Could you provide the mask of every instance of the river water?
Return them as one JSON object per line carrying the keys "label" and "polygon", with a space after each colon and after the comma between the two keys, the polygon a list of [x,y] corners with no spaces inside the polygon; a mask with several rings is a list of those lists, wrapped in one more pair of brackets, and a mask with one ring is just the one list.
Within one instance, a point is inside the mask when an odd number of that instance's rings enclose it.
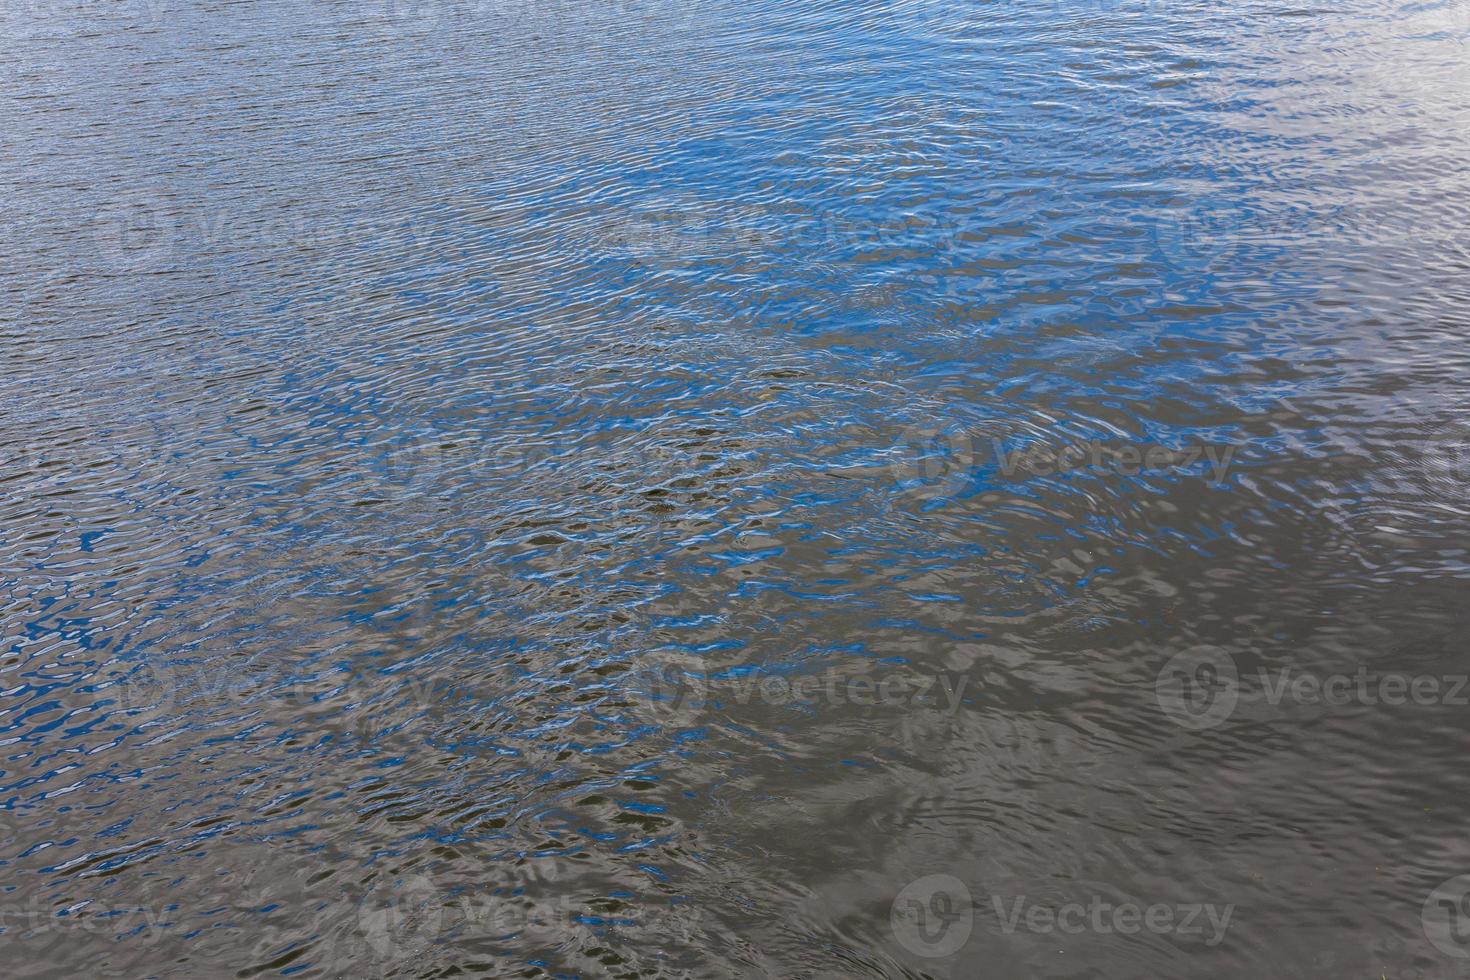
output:
{"label": "river water", "polygon": [[1241,0],[691,0],[18,0],[1,11],[0,315],[0,948],[6,977],[665,977],[1430,978],[1470,976],[1470,687],[1470,402],[1470,62],[1465,2]]}

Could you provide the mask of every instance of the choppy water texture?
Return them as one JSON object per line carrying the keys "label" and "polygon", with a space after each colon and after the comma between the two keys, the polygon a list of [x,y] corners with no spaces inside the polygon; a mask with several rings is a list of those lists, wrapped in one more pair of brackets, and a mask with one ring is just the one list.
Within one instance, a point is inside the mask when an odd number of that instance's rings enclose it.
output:
{"label": "choppy water texture", "polygon": [[19,0],[0,13],[4,369],[0,377],[0,955],[6,977],[1470,977],[1468,624],[1470,11],[1464,2],[905,2],[588,0]]}

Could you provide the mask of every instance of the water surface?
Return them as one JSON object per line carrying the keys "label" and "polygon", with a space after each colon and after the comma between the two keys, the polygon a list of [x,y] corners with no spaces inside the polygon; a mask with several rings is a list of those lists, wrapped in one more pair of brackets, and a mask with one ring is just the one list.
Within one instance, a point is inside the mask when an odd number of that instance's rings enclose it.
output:
{"label": "water surface", "polygon": [[2,368],[0,377],[0,938],[7,977],[242,977],[1459,977],[1470,974],[1467,654],[1470,217],[1470,11],[1463,2],[966,2],[375,0],[25,0],[0,12]]}

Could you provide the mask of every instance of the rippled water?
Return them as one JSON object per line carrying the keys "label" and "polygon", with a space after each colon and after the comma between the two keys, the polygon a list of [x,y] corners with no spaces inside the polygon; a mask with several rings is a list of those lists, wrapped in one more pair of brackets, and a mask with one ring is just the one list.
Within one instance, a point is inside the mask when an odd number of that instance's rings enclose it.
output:
{"label": "rippled water", "polygon": [[661,0],[18,0],[0,12],[4,368],[0,381],[0,954],[11,977],[1470,977],[1466,584],[1470,576],[1470,245],[1470,9],[1462,0],[1294,2]]}

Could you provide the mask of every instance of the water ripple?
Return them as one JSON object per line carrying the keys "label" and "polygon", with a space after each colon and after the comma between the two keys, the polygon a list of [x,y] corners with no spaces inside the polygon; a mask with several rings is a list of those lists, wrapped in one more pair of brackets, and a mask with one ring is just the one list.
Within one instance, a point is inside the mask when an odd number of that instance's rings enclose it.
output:
{"label": "water ripple", "polygon": [[418,0],[23,0],[0,11],[0,100],[6,108],[0,450],[0,916],[14,977],[123,976],[973,976],[976,961],[998,976],[1450,976],[1469,951],[1455,917],[1470,884],[1456,815],[1467,730],[1461,698],[1470,434],[1465,417],[1467,10],[1459,0],[1314,5],[1086,0],[1031,3]]}

